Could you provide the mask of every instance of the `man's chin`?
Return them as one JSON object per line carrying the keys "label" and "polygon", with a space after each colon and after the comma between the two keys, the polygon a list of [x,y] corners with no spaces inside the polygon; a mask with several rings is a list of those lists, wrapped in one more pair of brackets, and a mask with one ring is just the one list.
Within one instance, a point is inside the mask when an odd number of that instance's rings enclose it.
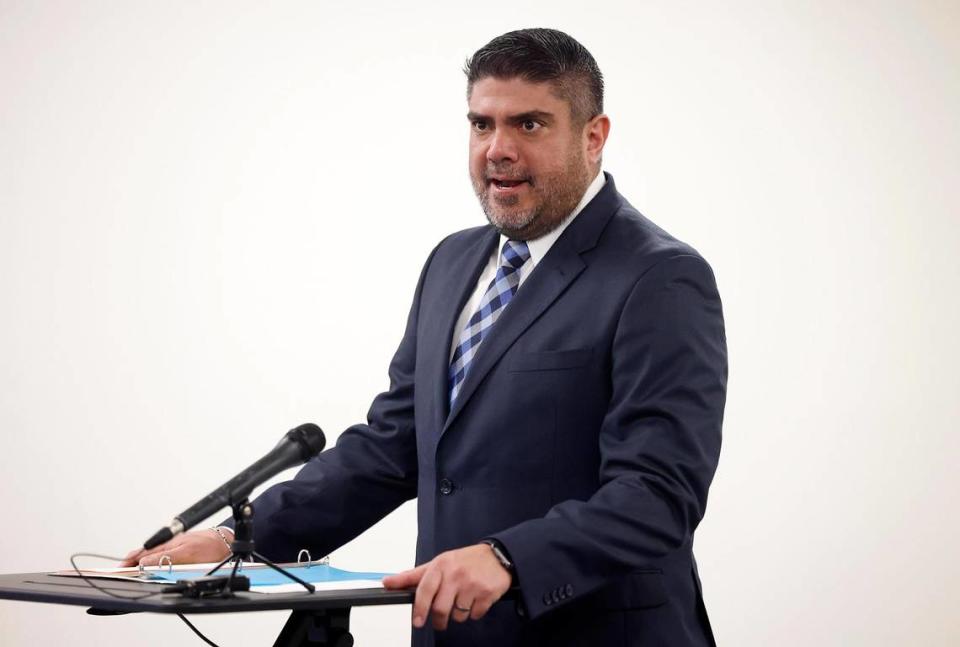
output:
{"label": "man's chin", "polygon": [[488,212],[486,215],[489,223],[501,234],[507,236],[508,238],[520,240],[524,239],[524,232],[529,231],[536,218],[536,214],[525,213],[523,214],[501,214]]}
{"label": "man's chin", "polygon": [[489,223],[501,234],[513,239],[522,240],[524,232],[528,231],[535,222],[539,214],[538,210],[528,205],[525,209],[519,196],[495,196],[487,192],[478,194],[483,210]]}

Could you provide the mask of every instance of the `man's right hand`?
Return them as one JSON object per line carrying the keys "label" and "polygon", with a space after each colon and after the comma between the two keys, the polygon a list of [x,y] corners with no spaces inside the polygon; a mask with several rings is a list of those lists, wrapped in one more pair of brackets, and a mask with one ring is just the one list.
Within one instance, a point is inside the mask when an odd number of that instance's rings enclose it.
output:
{"label": "man's right hand", "polygon": [[[126,567],[139,565],[148,566],[157,565],[163,556],[168,556],[173,564],[210,563],[220,562],[230,554],[230,549],[218,533],[213,529],[185,532],[167,542],[149,550],[141,548],[132,551],[125,556],[119,566]],[[233,533],[228,529],[221,529],[228,541],[232,541]]]}

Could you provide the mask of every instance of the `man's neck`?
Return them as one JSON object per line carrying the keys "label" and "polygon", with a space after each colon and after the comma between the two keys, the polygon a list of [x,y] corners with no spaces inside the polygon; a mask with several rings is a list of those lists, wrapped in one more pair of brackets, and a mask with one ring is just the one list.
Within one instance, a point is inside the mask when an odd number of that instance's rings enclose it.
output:
{"label": "man's neck", "polygon": [[[569,215],[562,220],[559,224],[548,232],[534,239],[527,240],[529,250],[531,255],[532,265],[536,265],[552,246],[564,231],[582,211],[591,200],[598,194],[605,184],[605,177],[599,169],[597,174],[587,187],[579,202]],[[502,248],[504,243],[509,237],[501,233],[499,249]]]}

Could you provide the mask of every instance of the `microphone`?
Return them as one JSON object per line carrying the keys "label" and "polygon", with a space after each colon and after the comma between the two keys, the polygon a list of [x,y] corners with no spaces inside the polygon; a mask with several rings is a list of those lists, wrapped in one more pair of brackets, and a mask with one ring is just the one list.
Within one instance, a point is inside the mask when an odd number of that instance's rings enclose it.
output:
{"label": "microphone", "polygon": [[173,519],[169,525],[160,529],[144,543],[144,549],[150,549],[163,543],[194,526],[222,508],[242,501],[248,497],[252,490],[285,469],[304,463],[324,449],[325,437],[321,429],[313,423],[305,423],[287,432],[277,445],[270,452]]}

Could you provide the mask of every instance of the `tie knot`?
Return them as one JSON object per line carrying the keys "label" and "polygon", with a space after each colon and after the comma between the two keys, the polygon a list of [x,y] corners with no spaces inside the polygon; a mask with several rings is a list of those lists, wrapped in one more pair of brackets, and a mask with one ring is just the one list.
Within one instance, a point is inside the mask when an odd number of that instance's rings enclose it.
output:
{"label": "tie knot", "polygon": [[526,241],[521,241],[507,240],[504,244],[501,253],[501,266],[509,266],[516,270],[520,268],[529,258],[530,254]]}

